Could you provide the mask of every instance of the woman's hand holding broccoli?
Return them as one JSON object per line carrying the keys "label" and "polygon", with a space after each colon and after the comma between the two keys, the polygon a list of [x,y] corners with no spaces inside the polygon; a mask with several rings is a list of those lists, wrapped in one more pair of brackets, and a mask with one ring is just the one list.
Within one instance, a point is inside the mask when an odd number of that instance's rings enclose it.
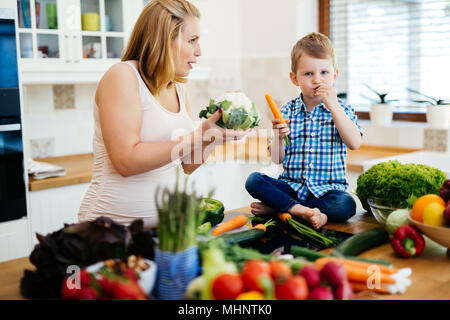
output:
{"label": "woman's hand holding broccoli", "polygon": [[239,140],[243,138],[253,131],[250,127],[246,130],[235,130],[223,128],[217,125],[216,122],[220,120],[222,116],[223,110],[219,108],[211,117],[204,121],[199,129],[201,129],[201,133],[202,139],[203,144],[208,144],[213,143],[217,145],[224,144],[230,141]]}

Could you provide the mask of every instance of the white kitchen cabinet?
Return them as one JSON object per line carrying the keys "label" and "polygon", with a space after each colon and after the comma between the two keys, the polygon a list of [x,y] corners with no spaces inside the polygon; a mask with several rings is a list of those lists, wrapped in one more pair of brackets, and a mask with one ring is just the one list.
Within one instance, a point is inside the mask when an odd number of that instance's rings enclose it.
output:
{"label": "white kitchen cabinet", "polygon": [[189,179],[189,184],[194,183],[193,187],[197,193],[206,196],[210,190],[215,190],[213,197],[224,204],[225,210],[229,210],[247,206],[249,206],[251,202],[255,201],[248,193],[245,188],[245,183],[249,175],[253,172],[263,172],[267,174],[270,167],[266,164],[245,162],[246,161],[234,161],[236,162],[212,163],[208,163],[201,166],[195,171],[191,175]]}
{"label": "white kitchen cabinet", "polygon": [[[119,61],[135,22],[141,10],[143,5],[141,0],[18,0],[19,36],[22,79],[23,84],[62,83],[88,83],[97,82],[106,70],[113,64]],[[87,24],[82,24],[82,16],[89,13],[94,15],[94,20],[98,18],[98,31],[95,27],[85,31]],[[51,18],[51,8],[56,8],[56,20]]]}
{"label": "white kitchen cabinet", "polygon": [[27,218],[24,218],[16,220],[0,223],[0,262],[6,261],[19,258],[24,257],[30,254],[30,248],[29,223]]}
{"label": "white kitchen cabinet", "polygon": [[38,233],[44,235],[48,234],[63,228],[65,223],[68,224],[78,223],[78,212],[83,198],[89,186],[89,183],[80,184],[42,190],[29,192],[29,214],[31,234],[31,239],[33,246],[38,243],[35,234]]}

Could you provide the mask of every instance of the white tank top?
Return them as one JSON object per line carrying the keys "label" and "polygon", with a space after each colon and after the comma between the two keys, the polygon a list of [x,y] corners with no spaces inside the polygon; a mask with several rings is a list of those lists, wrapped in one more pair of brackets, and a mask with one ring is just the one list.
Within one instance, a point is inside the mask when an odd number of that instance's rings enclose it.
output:
{"label": "white tank top", "polygon": [[[155,228],[158,223],[158,216],[155,201],[155,194],[159,185],[161,189],[166,186],[172,189],[175,184],[176,176],[176,170],[181,168],[181,160],[177,160],[157,169],[127,177],[121,176],[114,168],[106,150],[102,135],[99,118],[99,110],[94,100],[94,112],[95,128],[93,142],[94,165],[91,183],[82,202],[78,216],[80,221],[93,220],[101,216],[106,216],[121,224],[129,225],[134,219],[143,219],[145,227]],[[138,79],[140,100],[142,108],[142,122],[140,137],[140,142],[156,142],[173,140],[194,130],[194,125],[186,110],[185,101],[185,86],[181,83],[176,83],[175,86],[179,101],[180,109],[179,113],[173,113],[162,107],[148,89],[136,68],[131,61],[122,62],[131,66],[135,72]]]}

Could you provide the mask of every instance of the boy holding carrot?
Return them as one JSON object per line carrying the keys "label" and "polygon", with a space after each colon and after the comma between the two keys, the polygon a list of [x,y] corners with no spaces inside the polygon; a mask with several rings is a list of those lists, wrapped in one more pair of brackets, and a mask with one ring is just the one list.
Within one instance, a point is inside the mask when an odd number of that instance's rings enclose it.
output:
{"label": "boy holding carrot", "polygon": [[[274,135],[269,146],[272,161],[278,164],[283,163],[283,171],[278,180],[257,172],[251,173],[246,182],[246,188],[251,196],[261,201],[250,204],[254,215],[286,212],[303,219],[317,229],[324,225],[329,221],[345,221],[355,214],[356,204],[353,198],[345,191],[348,186],[346,179],[346,169],[347,147],[352,150],[358,149],[362,140],[362,131],[358,124],[354,109],[339,99],[333,86],[338,74],[333,47],[328,37],[319,33],[310,33],[298,41],[292,50],[290,79],[294,85],[300,87],[301,93],[298,97],[288,102],[282,107],[281,112],[286,123],[280,123],[280,119],[274,119],[272,128]],[[284,143],[287,135],[290,143]]]}

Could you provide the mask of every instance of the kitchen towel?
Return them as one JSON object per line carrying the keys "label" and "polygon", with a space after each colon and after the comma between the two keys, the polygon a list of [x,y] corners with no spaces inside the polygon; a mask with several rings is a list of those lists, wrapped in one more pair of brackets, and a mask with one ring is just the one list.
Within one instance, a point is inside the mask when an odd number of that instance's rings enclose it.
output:
{"label": "kitchen towel", "polygon": [[27,161],[28,174],[33,178],[36,179],[43,179],[51,177],[64,176],[66,175],[66,169],[62,167],[48,163],[35,161],[30,158]]}

